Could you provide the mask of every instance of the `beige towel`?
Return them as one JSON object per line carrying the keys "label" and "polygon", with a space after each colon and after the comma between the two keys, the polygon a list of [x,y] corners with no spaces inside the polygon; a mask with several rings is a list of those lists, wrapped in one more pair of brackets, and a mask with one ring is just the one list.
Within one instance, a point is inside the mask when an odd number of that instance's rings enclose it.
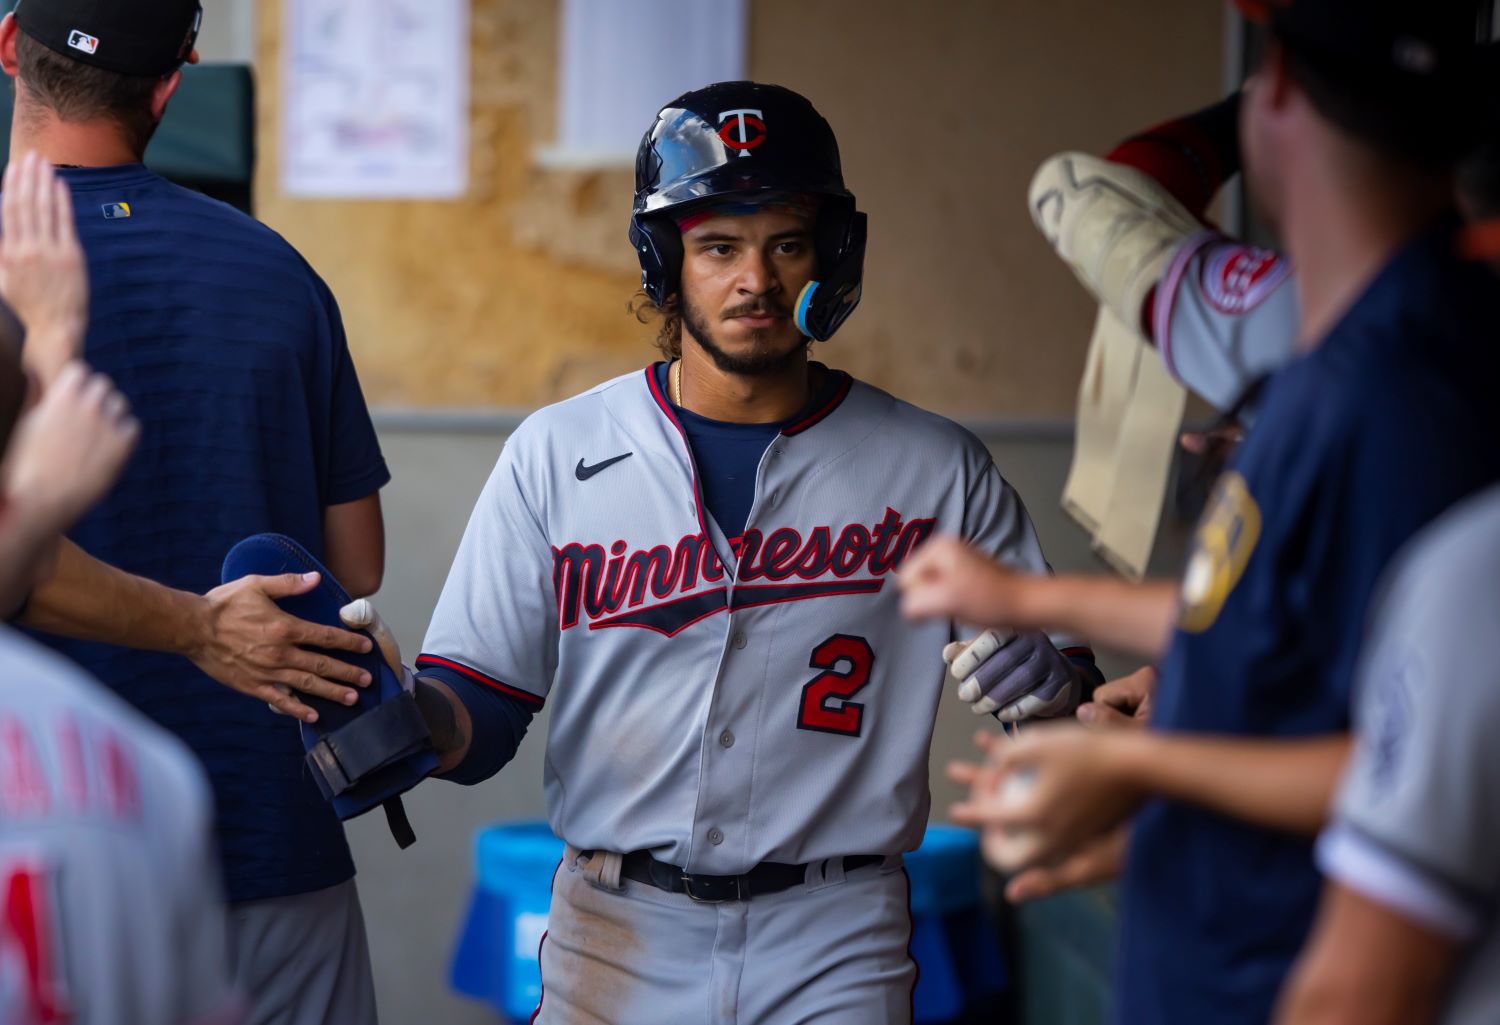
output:
{"label": "beige towel", "polygon": [[1095,551],[1117,571],[1135,580],[1145,574],[1157,532],[1186,401],[1186,392],[1169,374],[1154,347],[1108,311],[1101,309],[1091,342],[1086,371],[1080,391],[1074,459],[1062,500],[1063,508],[1093,536]]}

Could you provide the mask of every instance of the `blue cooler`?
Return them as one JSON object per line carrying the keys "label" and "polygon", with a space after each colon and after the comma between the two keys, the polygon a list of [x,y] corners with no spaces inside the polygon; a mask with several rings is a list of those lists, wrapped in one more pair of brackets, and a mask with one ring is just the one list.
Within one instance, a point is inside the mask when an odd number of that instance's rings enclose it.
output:
{"label": "blue cooler", "polygon": [[450,967],[450,984],[459,992],[489,1002],[506,1020],[527,1022],[541,998],[539,951],[549,912],[552,879],[564,853],[564,843],[553,835],[546,821],[502,824],[480,831],[475,844],[477,884],[469,908],[467,919]]}
{"label": "blue cooler", "polygon": [[980,890],[981,871],[978,835],[969,829],[943,825],[930,825],[919,849],[905,856],[906,870],[910,880],[913,931],[910,950],[920,969],[914,1000],[916,1025],[935,1025],[969,1019],[997,1021],[1002,1007],[1000,1000],[1009,978],[996,934],[996,926],[984,906]]}
{"label": "blue cooler", "polygon": [[[539,946],[547,922],[552,878],[565,849],[544,821],[496,825],[481,832],[476,841],[477,885],[449,975],[455,990],[489,1003],[510,1021],[526,1021],[541,998]],[[980,867],[977,835],[966,829],[939,825],[929,827],[921,848],[905,857],[911,886],[912,954],[920,968],[915,997],[916,1025],[937,1025],[998,1011],[998,998],[1008,982],[993,923],[985,910],[979,889]]]}

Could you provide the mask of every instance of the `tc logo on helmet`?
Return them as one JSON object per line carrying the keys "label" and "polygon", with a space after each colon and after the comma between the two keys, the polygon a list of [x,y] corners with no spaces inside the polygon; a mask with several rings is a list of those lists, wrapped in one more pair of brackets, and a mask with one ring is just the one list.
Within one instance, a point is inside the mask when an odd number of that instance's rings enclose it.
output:
{"label": "tc logo on helmet", "polygon": [[762,111],[758,109],[738,109],[720,113],[719,118],[721,125],[718,135],[725,145],[738,152],[740,157],[750,157],[750,152],[765,141],[767,133],[766,126],[762,118]]}

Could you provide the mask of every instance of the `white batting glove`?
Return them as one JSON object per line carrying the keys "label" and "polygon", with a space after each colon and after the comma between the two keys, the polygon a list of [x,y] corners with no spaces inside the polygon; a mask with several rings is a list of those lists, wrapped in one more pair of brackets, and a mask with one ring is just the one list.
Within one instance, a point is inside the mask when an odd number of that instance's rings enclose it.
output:
{"label": "white batting glove", "polygon": [[371,602],[364,597],[353,601],[340,609],[340,619],[349,629],[369,631],[387,664],[397,676],[404,691],[411,695],[415,690],[415,679],[411,670],[402,661],[400,650],[393,634]]}
{"label": "white batting glove", "polygon": [[994,714],[1003,722],[1017,722],[1032,718],[1052,718],[1070,713],[1082,699],[1083,687],[1077,668],[1055,648],[1045,634],[1038,631],[1017,632],[991,629],[969,642],[954,642],[945,647],[943,655],[952,676],[959,681],[958,697],[971,704],[974,714]]}

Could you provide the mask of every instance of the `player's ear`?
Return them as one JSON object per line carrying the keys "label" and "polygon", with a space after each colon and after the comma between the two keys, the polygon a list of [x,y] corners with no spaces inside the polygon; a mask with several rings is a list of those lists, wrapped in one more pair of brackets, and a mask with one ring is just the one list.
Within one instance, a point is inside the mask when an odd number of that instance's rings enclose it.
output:
{"label": "player's ear", "polygon": [[1265,91],[1263,99],[1269,109],[1279,111],[1284,110],[1297,86],[1292,72],[1289,52],[1281,42],[1271,38],[1267,45],[1267,49],[1261,68],[1257,73],[1258,79],[1256,87]]}
{"label": "player's ear", "polygon": [[18,29],[14,14],[6,14],[0,22],[0,66],[8,77],[16,77],[18,73],[18,62],[16,46],[16,40]]}
{"label": "player's ear", "polygon": [[[154,87],[151,98],[151,112],[154,119],[159,122],[163,117],[168,104],[181,84],[182,78],[182,72],[178,70],[161,79]],[[3,45],[3,37],[0,37],[0,45]]]}

